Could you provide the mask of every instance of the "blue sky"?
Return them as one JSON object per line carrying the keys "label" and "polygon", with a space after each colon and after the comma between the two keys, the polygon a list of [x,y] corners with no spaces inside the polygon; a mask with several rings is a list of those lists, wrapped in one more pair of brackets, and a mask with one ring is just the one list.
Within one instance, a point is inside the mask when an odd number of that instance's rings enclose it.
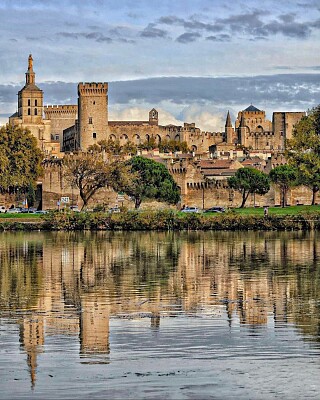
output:
{"label": "blue sky", "polygon": [[76,84],[81,81],[106,81],[110,83],[109,104],[110,118],[147,119],[147,110],[155,106],[159,111],[161,123],[185,121],[194,122],[204,130],[221,130],[228,108],[234,120],[238,111],[251,103],[266,111],[270,118],[273,111],[305,110],[320,103],[320,3],[314,0],[274,1],[173,0],[169,1],[137,0],[79,1],[75,0],[35,1],[0,0],[0,66],[0,122],[5,122],[6,116],[16,111],[16,94],[23,84],[28,54],[32,52],[38,85],[44,90],[46,104],[76,103]]}

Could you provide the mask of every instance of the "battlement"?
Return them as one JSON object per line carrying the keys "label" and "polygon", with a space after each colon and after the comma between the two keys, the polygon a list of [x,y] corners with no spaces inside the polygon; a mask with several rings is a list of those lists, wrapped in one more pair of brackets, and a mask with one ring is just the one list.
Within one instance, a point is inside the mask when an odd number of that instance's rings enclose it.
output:
{"label": "battlement", "polygon": [[108,90],[108,83],[106,82],[98,82],[100,83],[92,82],[86,82],[84,83],[82,82],[78,84],[78,95],[103,95],[107,95],[106,94]]}
{"label": "battlement", "polygon": [[46,116],[51,116],[56,114],[60,115],[64,114],[68,114],[69,115],[70,113],[75,114],[77,114],[78,108],[78,106],[76,105],[48,105],[44,106],[44,112]]}

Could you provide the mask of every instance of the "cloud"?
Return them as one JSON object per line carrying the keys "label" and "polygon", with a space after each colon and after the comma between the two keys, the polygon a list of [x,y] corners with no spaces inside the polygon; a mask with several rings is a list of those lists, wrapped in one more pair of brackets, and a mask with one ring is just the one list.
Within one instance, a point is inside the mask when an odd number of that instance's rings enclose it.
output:
{"label": "cloud", "polygon": [[205,22],[200,21],[194,17],[189,18],[189,20],[188,20],[174,16],[163,16],[157,20],[157,23],[172,26],[172,25],[185,27],[183,28],[187,29],[192,30],[202,30],[210,32],[218,32],[222,30],[223,30],[223,25],[219,24],[203,23]]}
{"label": "cloud", "polygon": [[99,32],[92,32],[88,33],[78,32],[79,33],[71,32],[58,32],[57,35],[65,38],[69,38],[78,40],[80,38],[84,38],[89,40],[93,40],[99,43],[104,42],[111,43],[112,39],[111,38],[106,36]]}
{"label": "cloud", "polygon": [[[118,106],[115,106],[110,109],[109,116],[109,121],[148,121],[150,108],[140,107],[128,107],[122,108]],[[179,120],[171,113],[165,110],[160,107],[156,107],[159,114],[159,124],[162,125],[174,124],[177,125],[183,125],[183,122]]]}
{"label": "cloud", "polygon": [[148,38],[163,38],[167,37],[168,33],[168,32],[162,29],[156,28],[154,24],[149,24],[140,34],[141,37]]}
{"label": "cloud", "polygon": [[[154,107],[159,110],[163,110],[164,119],[161,123],[176,123],[181,121],[196,122],[200,128],[205,130],[220,129],[221,122],[225,117],[228,110],[235,114],[252,103],[260,109],[264,109],[269,115],[274,111],[304,111],[320,104],[320,72],[307,74],[287,74],[265,75],[250,77],[219,77],[215,78],[187,77],[171,77],[109,82],[109,107],[110,119],[148,119],[148,111]],[[57,82],[37,83],[43,91],[45,104],[77,104],[77,83]],[[17,93],[23,85],[0,85],[0,108],[2,113],[10,115],[16,111],[17,105]]]}
{"label": "cloud", "polygon": [[180,35],[180,36],[176,38],[176,41],[184,44],[196,41],[196,39],[200,38],[201,36],[199,33],[195,32],[187,32]]}
{"label": "cloud", "polygon": [[[256,39],[261,39],[280,34],[286,37],[304,39],[311,35],[312,29],[320,29],[320,19],[312,21],[298,22],[296,14],[292,12],[281,14],[277,17],[270,20],[270,12],[263,10],[255,9],[249,12],[236,14],[223,18],[218,18],[212,23],[203,22],[197,18],[192,17],[185,19],[172,15],[160,17],[155,24],[171,26],[180,26],[186,29],[188,32],[186,37],[193,35],[202,31],[218,33],[224,31],[225,33],[230,32],[234,35],[244,34]],[[219,36],[211,35],[208,40],[216,41],[220,41]],[[184,40],[184,34],[178,37],[177,41]]]}
{"label": "cloud", "polygon": [[227,34],[218,34],[220,35],[210,36],[206,37],[206,40],[217,42],[220,42],[231,41],[231,36]]}

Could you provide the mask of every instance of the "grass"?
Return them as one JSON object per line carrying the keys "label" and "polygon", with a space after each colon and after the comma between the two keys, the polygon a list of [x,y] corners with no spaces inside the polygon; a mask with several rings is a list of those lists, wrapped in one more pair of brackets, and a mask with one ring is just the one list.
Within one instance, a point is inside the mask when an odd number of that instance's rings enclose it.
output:
{"label": "grass", "polygon": [[28,213],[0,213],[0,219],[17,219],[21,220],[26,219],[38,219],[42,216],[38,214]]}
{"label": "grass", "polygon": [[[293,215],[304,214],[309,213],[320,212],[320,205],[311,206],[309,205],[303,205],[299,206],[288,206],[283,208],[281,207],[268,207],[268,215],[271,216]],[[247,208],[236,208],[231,211],[241,215],[249,215],[264,216],[264,208],[262,207],[253,208],[252,206]]]}

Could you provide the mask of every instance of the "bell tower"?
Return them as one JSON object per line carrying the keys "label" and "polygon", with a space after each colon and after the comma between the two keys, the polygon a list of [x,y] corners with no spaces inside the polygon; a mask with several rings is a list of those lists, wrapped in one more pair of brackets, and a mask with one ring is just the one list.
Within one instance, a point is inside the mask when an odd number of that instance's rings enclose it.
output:
{"label": "bell tower", "polygon": [[43,106],[43,91],[38,88],[35,84],[35,73],[33,70],[33,59],[31,53],[28,58],[28,69],[26,73],[25,84],[23,88],[19,91],[18,96],[18,117],[22,119],[22,124],[38,124],[42,122]]}
{"label": "bell tower", "polygon": [[156,109],[154,107],[149,113],[149,123],[152,125],[158,125],[158,113]]}

